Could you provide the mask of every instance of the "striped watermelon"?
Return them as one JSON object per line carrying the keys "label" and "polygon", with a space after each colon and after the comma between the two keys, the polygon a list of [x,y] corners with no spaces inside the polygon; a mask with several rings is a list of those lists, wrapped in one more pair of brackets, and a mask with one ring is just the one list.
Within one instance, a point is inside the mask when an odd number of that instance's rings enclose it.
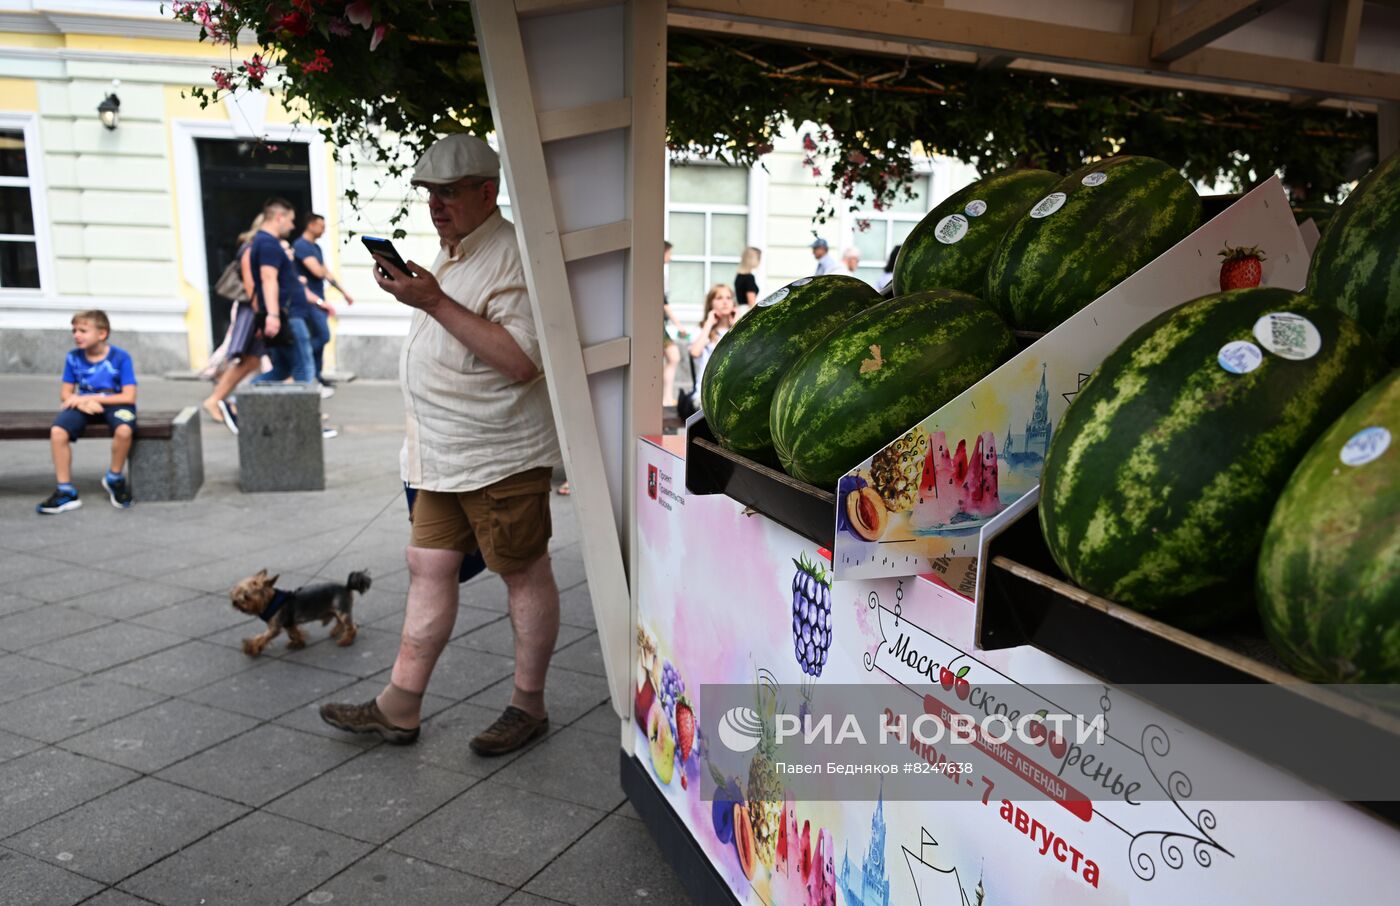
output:
{"label": "striped watermelon", "polygon": [[1275,508],[1264,538],[1255,587],[1264,625],[1279,654],[1301,677],[1320,682],[1400,683],[1400,509],[1400,370],[1396,370],[1349,408],[1314,445],[1293,474]]}
{"label": "striped watermelon", "polygon": [[1400,364],[1400,153],[1391,155],[1358,185],[1328,225],[1312,257],[1307,292],[1316,298],[1333,304],[1355,319],[1379,341],[1393,364]]}
{"label": "striped watermelon", "polygon": [[[1299,460],[1330,422],[1383,373],[1383,357],[1374,341],[1335,307],[1279,288],[1250,288],[1206,296],[1164,313],[1143,326],[1107,357],[1071,403],[1055,433],[1041,478],[1040,522],[1052,556],[1068,576],[1088,591],[1179,623],[1205,625],[1248,609],[1248,589],[1264,528],[1278,496]],[[1319,347],[1310,357],[1290,359],[1269,350],[1282,342],[1309,341],[1308,321]],[[1278,312],[1301,316],[1306,322],[1270,317]]]}
{"label": "striped watermelon", "polygon": [[774,394],[770,419],[774,445],[783,468],[795,478],[832,489],[840,476],[994,369],[1014,352],[1012,334],[998,316],[970,294],[940,289],[894,298],[848,320],[816,344],[791,367]]}
{"label": "striped watermelon", "polygon": [[1031,331],[1050,330],[1189,235],[1202,221],[1201,201],[1189,183],[1172,167],[1151,157],[1123,156],[1094,162],[1067,176],[1007,232],[989,266],[985,299],[1015,328]]}
{"label": "striped watermelon", "polygon": [[716,344],[701,380],[701,408],[716,439],[729,450],[776,467],[769,427],[769,412],[774,391],[788,368],[821,337],[850,317],[883,300],[869,284],[851,276],[829,275],[798,279],[759,302]]}
{"label": "striped watermelon", "polygon": [[979,296],[985,291],[987,267],[1003,236],[1062,177],[1047,170],[1019,169],[995,173],[960,190],[930,211],[901,244],[893,275],[894,295],[900,295],[936,288],[956,289]]}

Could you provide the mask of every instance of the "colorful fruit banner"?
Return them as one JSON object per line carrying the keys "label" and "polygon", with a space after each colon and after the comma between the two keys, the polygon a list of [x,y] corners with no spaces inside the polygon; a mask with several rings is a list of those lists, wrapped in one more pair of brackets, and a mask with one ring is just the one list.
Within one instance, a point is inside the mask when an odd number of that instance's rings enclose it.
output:
{"label": "colorful fruit banner", "polygon": [[[738,902],[746,905],[1025,906],[1096,904],[1270,903],[1369,902],[1388,886],[1400,852],[1400,832],[1348,806],[1324,801],[1207,801],[1204,791],[1230,785],[1232,778],[1275,773],[1281,790],[1298,789],[1297,782],[1129,695],[1028,646],[983,653],[974,647],[974,604],[922,577],[832,582],[825,551],[725,496],[686,496],[683,458],[641,440],[636,485],[638,623],[634,685],[636,718],[629,748]],[[867,795],[844,795],[850,779],[833,777],[826,796],[797,798],[771,741],[770,704],[788,713],[822,708],[838,690],[860,684],[907,703],[912,692],[959,710],[988,709],[991,691],[1033,712],[1091,708],[1105,715],[1110,738],[1091,759],[1052,734],[1021,754],[1040,768],[1032,773],[997,750],[908,748],[907,761],[931,765],[950,760],[972,763],[970,776],[928,773],[926,799],[892,798],[893,784],[866,783]],[[704,694],[719,684],[752,686],[756,726],[740,726]],[[719,755],[746,750],[741,768]],[[945,788],[972,782],[956,799]]]}
{"label": "colorful fruit banner", "polygon": [[[838,485],[834,572],[841,580],[936,573],[951,587],[971,597],[976,594],[979,556],[987,523],[1036,488],[1054,430],[1071,400],[1101,361],[1133,331],[1158,314],[1190,300],[1219,291],[1223,281],[1259,279],[1261,285],[1300,290],[1306,282],[1309,257],[1279,180],[1273,177],[931,415],[842,478]],[[1259,248],[1261,261],[1249,255],[1221,258],[1227,247],[1232,250]]]}

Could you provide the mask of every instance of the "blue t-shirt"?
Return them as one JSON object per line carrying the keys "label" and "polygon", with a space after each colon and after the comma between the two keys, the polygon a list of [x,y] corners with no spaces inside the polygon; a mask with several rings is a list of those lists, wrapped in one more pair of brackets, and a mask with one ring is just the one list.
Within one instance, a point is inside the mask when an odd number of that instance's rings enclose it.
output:
{"label": "blue t-shirt", "polygon": [[109,394],[119,393],[123,386],[137,384],[132,360],[129,354],[118,347],[109,344],[106,357],[97,362],[90,362],[81,349],[71,349],[66,357],[62,381],[76,385],[76,393],[80,395]]}
{"label": "blue t-shirt", "polygon": [[309,258],[315,258],[324,267],[324,259],[322,250],[319,244],[300,236],[293,244],[293,248],[300,273],[307,279],[306,288],[325,301],[325,284],[323,279],[314,275],[305,266],[304,261]]}
{"label": "blue t-shirt", "polygon": [[279,291],[279,314],[284,320],[288,317],[306,318],[310,313],[304,287],[301,282],[298,267],[283,248],[280,241],[267,232],[259,230],[253,238],[250,263],[254,279],[256,301],[260,309],[266,311],[263,299],[261,277],[261,266],[277,267]]}

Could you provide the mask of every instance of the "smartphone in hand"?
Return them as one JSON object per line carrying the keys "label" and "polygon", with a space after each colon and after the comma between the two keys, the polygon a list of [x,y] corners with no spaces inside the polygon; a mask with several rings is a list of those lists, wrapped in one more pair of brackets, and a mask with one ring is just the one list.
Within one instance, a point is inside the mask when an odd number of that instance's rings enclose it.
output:
{"label": "smartphone in hand", "polygon": [[[368,236],[361,236],[362,242],[372,255],[379,255],[404,273],[412,275],[411,271],[390,240],[378,237]],[[379,267],[380,273],[387,279],[394,279],[384,268]]]}

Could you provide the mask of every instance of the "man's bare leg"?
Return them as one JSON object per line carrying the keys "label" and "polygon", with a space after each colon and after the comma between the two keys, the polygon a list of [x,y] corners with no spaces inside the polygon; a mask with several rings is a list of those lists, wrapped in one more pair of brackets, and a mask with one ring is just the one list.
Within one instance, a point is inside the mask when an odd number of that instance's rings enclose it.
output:
{"label": "man's bare leg", "polygon": [[516,659],[514,689],[511,704],[535,718],[545,718],[544,691],[548,668],[558,634],[560,622],[559,597],[549,556],[545,554],[520,571],[502,575],[508,589],[510,617],[514,631]]}
{"label": "man's bare leg", "polygon": [[458,572],[464,555],[459,551],[410,547],[406,548],[410,577],[407,606],[399,651],[391,675],[391,682],[376,700],[381,712],[395,726],[407,729],[419,726],[422,698],[438,658],[449,641],[458,611]]}

